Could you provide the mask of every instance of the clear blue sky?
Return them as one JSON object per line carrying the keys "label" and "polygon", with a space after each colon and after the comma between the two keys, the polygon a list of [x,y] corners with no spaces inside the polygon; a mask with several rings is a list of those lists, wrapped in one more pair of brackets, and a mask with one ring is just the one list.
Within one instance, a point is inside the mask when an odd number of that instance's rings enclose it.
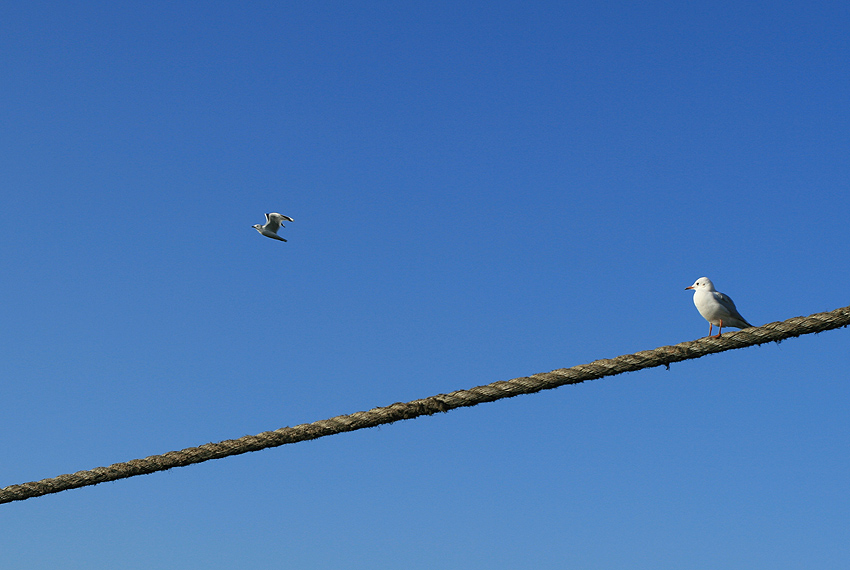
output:
{"label": "clear blue sky", "polygon": [[[35,2],[0,5],[1,200],[0,216],[1,487],[698,338],[709,331],[684,288],[705,274],[757,325],[849,305],[850,5],[846,2],[717,3],[487,2]],[[513,569],[837,568],[850,566],[849,330],[839,330],[410,421],[0,506],[3,567],[22,569],[316,568]],[[250,229],[272,210],[294,217],[278,243]]]}

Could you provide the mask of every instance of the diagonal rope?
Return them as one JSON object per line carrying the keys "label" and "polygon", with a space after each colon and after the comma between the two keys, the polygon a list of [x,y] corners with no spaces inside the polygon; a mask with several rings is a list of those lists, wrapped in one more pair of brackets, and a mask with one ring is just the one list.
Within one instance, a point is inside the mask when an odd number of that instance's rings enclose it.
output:
{"label": "diagonal rope", "polygon": [[169,469],[283,445],[361,429],[483,403],[652,367],[665,366],[675,362],[699,358],[706,355],[844,327],[850,325],[850,306],[836,310],[745,329],[716,338],[710,337],[621,356],[507,381],[499,381],[486,385],[364,411],[262,433],[162,454],[18,485],[13,485],[0,489],[0,503],[6,503],[91,485]]}

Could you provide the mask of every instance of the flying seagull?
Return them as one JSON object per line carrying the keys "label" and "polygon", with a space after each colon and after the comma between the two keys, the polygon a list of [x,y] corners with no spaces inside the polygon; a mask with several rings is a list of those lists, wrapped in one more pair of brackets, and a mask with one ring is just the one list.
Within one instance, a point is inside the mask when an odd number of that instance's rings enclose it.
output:
{"label": "flying seagull", "polygon": [[278,230],[283,226],[282,221],[286,220],[287,221],[293,222],[294,218],[276,213],[265,213],[266,223],[265,225],[256,224],[252,226],[255,229],[261,234],[270,238],[286,242],[287,240],[277,235]]}
{"label": "flying seagull", "polygon": [[716,337],[720,337],[723,326],[729,326],[739,328],[753,327],[737,310],[735,304],[729,296],[716,291],[712,282],[706,277],[701,277],[692,285],[685,288],[694,290],[693,301],[700,314],[710,323],[709,337],[715,324],[720,328]]}

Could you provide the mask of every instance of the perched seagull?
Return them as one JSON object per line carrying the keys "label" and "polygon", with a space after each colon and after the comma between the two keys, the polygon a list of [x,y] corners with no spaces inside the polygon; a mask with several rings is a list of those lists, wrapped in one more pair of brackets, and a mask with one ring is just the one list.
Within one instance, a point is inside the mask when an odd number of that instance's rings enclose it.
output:
{"label": "perched seagull", "polygon": [[685,288],[694,290],[694,303],[699,312],[710,324],[710,337],[715,324],[720,328],[717,337],[721,336],[722,326],[730,326],[738,328],[752,327],[737,310],[735,305],[731,298],[724,294],[716,291],[712,282],[706,277],[701,277],[692,285]]}
{"label": "perched seagull", "polygon": [[288,216],[282,215],[278,213],[265,213],[266,223],[265,225],[256,224],[252,226],[255,229],[261,234],[270,238],[286,242],[287,240],[277,235],[277,231],[283,226],[282,221],[284,220],[292,222],[295,220]]}

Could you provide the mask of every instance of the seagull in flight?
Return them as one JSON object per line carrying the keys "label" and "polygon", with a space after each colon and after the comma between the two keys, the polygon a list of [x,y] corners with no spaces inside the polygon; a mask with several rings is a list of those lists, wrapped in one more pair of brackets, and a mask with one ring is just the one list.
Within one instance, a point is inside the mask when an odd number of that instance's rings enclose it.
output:
{"label": "seagull in flight", "polygon": [[293,222],[294,218],[277,213],[265,213],[266,223],[265,225],[256,224],[252,226],[255,229],[261,234],[270,238],[286,242],[287,240],[277,235],[278,230],[283,227],[282,220]]}
{"label": "seagull in flight", "polygon": [[694,290],[693,301],[700,314],[710,323],[709,337],[715,324],[720,328],[716,337],[720,337],[723,326],[730,326],[738,328],[744,328],[753,326],[740,314],[731,298],[723,293],[717,292],[711,280],[706,277],[701,277],[692,285],[684,289]]}

